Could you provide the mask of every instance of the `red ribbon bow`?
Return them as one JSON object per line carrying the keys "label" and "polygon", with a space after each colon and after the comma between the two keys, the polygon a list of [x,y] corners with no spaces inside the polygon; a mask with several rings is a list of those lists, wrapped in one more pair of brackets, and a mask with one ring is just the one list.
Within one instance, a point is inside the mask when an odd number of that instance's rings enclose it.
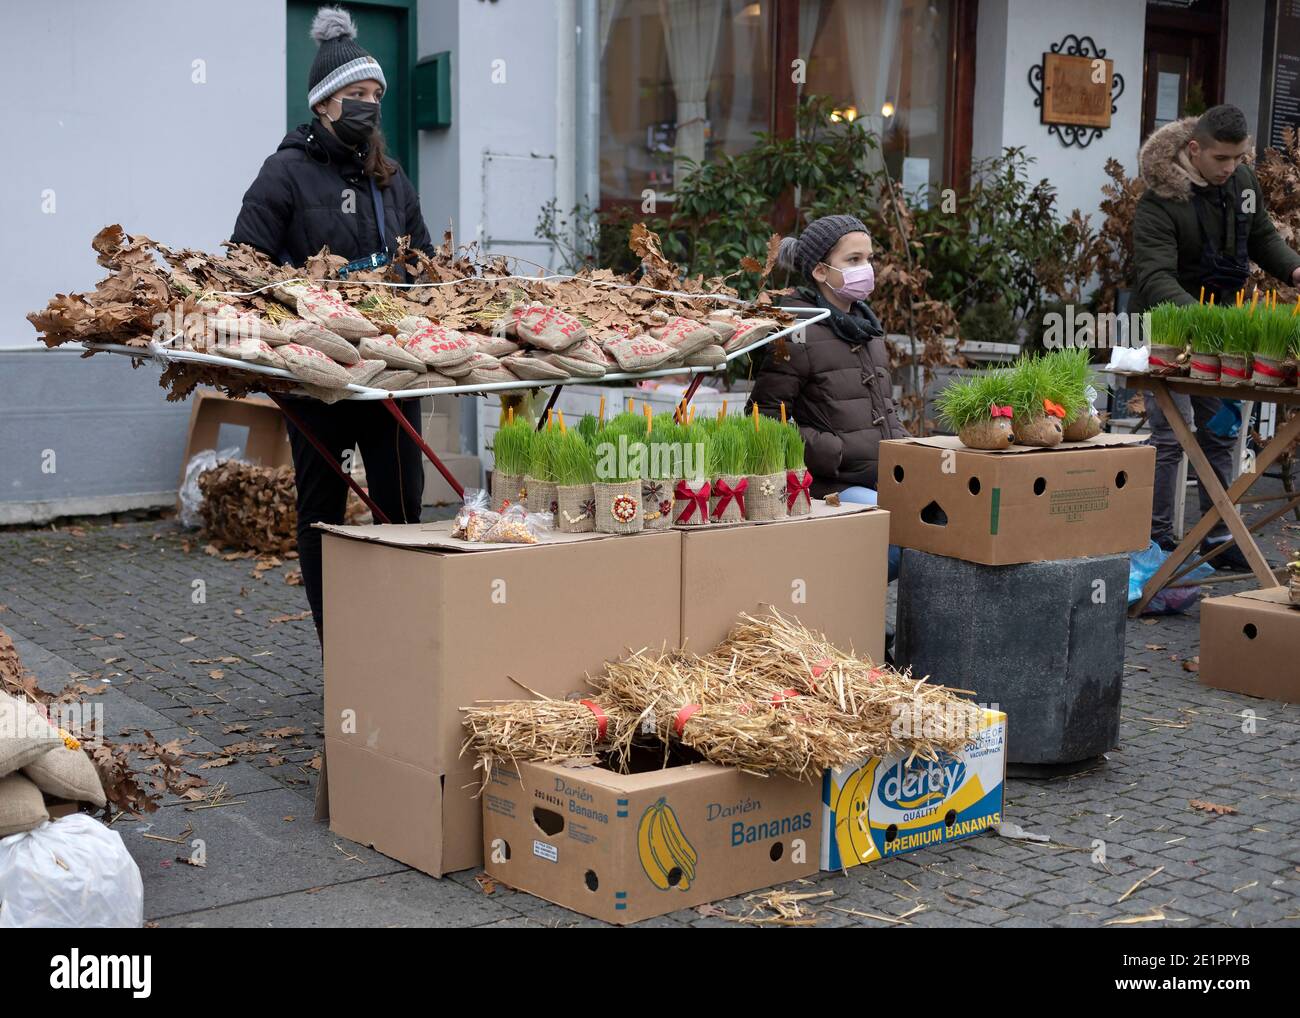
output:
{"label": "red ribbon bow", "polygon": [[692,491],[690,487],[685,480],[679,480],[674,490],[675,500],[687,502],[687,506],[676,518],[674,522],[679,523],[685,523],[689,521],[693,512],[698,509],[701,522],[707,521],[708,513],[708,502],[711,492],[711,484],[705,480],[698,491]]}
{"label": "red ribbon bow", "polygon": [[1046,414],[1054,416],[1063,419],[1066,417],[1066,411],[1058,404],[1048,399],[1043,399],[1043,404]]}
{"label": "red ribbon bow", "polygon": [[742,518],[745,514],[745,506],[744,495],[748,487],[748,478],[741,478],[734,488],[721,478],[713,486],[714,494],[718,496],[718,503],[712,512],[715,517],[720,518],[733,498],[738,505]]}
{"label": "red ribbon bow", "polygon": [[1012,407],[1008,405],[999,407],[996,403],[990,403],[990,414],[991,418],[1005,417],[1009,419],[1013,416]]}
{"label": "red ribbon bow", "polygon": [[805,470],[801,480],[795,470],[789,470],[787,474],[787,512],[791,511],[800,494],[804,495],[810,505],[811,498],[810,491],[812,480],[810,471]]}

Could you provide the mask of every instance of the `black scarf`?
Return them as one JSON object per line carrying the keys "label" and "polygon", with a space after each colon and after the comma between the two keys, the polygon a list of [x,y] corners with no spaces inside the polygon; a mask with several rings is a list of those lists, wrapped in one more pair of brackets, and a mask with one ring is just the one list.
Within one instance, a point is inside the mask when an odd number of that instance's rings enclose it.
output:
{"label": "black scarf", "polygon": [[872,339],[883,335],[883,329],[880,321],[865,301],[854,301],[851,305],[849,313],[845,313],[827,301],[818,289],[800,288],[795,292],[818,307],[831,311],[830,317],[826,322],[837,337],[853,345],[866,344]]}

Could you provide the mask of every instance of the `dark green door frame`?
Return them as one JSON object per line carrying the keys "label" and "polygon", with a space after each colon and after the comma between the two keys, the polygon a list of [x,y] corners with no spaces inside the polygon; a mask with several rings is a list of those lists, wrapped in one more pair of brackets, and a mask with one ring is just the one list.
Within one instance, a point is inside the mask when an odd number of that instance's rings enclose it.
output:
{"label": "dark green door frame", "polygon": [[[417,12],[419,0],[344,0],[340,5],[352,11],[359,23],[368,9],[391,14],[396,22],[396,66],[391,66],[392,56],[379,57],[389,87],[383,102],[383,121],[390,154],[399,161],[418,190],[419,184],[418,155],[418,134],[414,125],[414,91],[413,76],[418,54]],[[285,11],[287,35],[286,42],[286,131],[312,118],[306,102],[307,72],[316,52],[315,43],[309,38],[308,29],[315,12],[327,0],[286,0]],[[359,25],[359,43],[368,50],[386,48],[386,40],[374,40],[368,45],[364,25]]]}

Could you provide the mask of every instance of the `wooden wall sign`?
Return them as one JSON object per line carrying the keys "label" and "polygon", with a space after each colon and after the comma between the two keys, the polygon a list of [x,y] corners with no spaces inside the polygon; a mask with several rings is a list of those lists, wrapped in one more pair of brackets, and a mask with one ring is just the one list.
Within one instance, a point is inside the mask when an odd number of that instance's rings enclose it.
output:
{"label": "wooden wall sign", "polygon": [[1061,42],[1052,45],[1051,51],[1043,54],[1043,63],[1030,67],[1029,84],[1036,94],[1035,105],[1041,108],[1041,122],[1067,146],[1086,147],[1110,127],[1112,114],[1116,111],[1115,101],[1125,88],[1122,76],[1114,72],[1113,63],[1089,36],[1067,35]]}

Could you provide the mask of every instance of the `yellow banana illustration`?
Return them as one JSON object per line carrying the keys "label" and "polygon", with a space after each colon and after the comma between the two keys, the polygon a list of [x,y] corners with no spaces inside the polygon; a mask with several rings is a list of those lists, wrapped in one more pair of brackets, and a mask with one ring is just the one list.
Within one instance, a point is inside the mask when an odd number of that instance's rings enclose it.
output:
{"label": "yellow banana illustration", "polygon": [[677,817],[663,797],[645,811],[638,825],[638,854],[646,875],[656,887],[664,891],[674,887],[683,891],[688,890],[695,878],[698,854],[682,831]]}
{"label": "yellow banana illustration", "polygon": [[836,839],[843,865],[859,864],[869,861],[878,855],[871,833],[868,818],[869,799],[874,783],[874,774],[878,761],[872,761],[870,765],[862,767],[850,776],[836,798],[834,808],[837,819]]}

